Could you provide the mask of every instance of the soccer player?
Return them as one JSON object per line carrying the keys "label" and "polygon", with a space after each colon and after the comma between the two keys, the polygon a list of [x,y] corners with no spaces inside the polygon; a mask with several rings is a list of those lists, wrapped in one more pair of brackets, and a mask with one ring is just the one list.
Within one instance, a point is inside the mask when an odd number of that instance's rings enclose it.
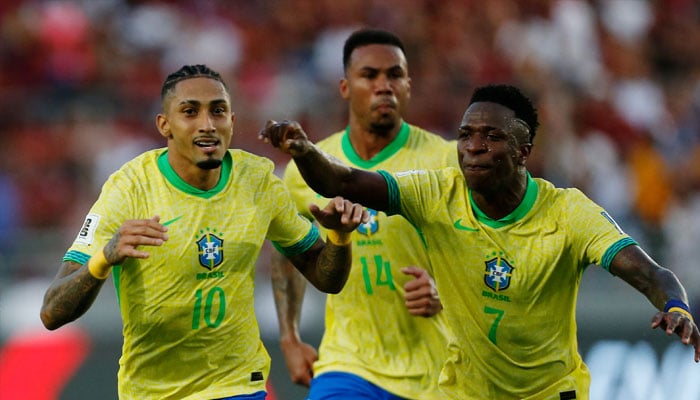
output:
{"label": "soccer player", "polygon": [[[360,226],[353,234],[353,265],[347,284],[341,293],[327,296],[324,334],[318,351],[301,340],[298,328],[305,282],[282,254],[273,255],[273,284],[279,320],[282,349],[293,381],[310,387],[309,398],[319,400],[335,398],[352,399],[438,399],[437,380],[444,357],[446,344],[444,318],[440,312],[442,307],[430,274],[430,265],[420,233],[403,218],[371,210],[371,222]],[[405,122],[402,117],[410,97],[410,80],[403,44],[397,36],[384,30],[364,29],[353,32],[346,40],[343,51],[344,78],[340,80],[340,94],[348,103],[349,125],[318,143],[320,148],[349,165],[362,169],[399,171],[412,168],[440,168],[450,165],[457,166],[455,148],[441,137]],[[319,200],[318,195],[306,185],[294,164],[290,162],[285,171],[284,179],[300,212],[309,217],[308,204]]]}
{"label": "soccer player", "polygon": [[695,362],[700,361],[700,334],[689,310],[685,289],[671,271],[658,265],[615,222],[603,209],[577,190],[556,188],[548,181],[530,176],[526,167],[539,121],[533,103],[518,89],[510,85],[488,85],[475,89],[457,134],[457,149],[461,169],[413,170],[398,173],[365,171],[349,167],[329,158],[309,141],[298,123],[268,123],[260,136],[292,155],[307,183],[324,196],[341,195],[375,209],[402,215],[421,232],[428,248],[435,279],[454,340],[449,343],[447,360],[440,376],[440,387],[449,399],[588,399],[590,376],[577,350],[575,314],[576,298],[582,274],[588,265],[596,264],[622,279],[646,296],[659,311],[653,317],[651,326],[679,336],[683,344],[693,345]]}
{"label": "soccer player", "polygon": [[108,179],[46,293],[40,317],[46,327],[53,330],[80,317],[92,304],[109,273],[113,273],[123,324],[124,341],[118,376],[120,399],[264,399],[270,360],[260,338],[254,311],[254,265],[265,239],[269,239],[292,260],[295,266],[320,290],[335,293],[342,289],[351,264],[349,233],[370,216],[361,207],[337,197],[322,210],[312,205],[311,214],[330,230],[325,245],[314,225],[299,215],[282,181],[274,175],[272,161],[229,147],[235,118],[226,85],[219,74],[203,65],[185,66],[167,77],[161,89],[162,111],[156,118],[157,129],[167,141],[167,148],[148,151],[125,164]]}

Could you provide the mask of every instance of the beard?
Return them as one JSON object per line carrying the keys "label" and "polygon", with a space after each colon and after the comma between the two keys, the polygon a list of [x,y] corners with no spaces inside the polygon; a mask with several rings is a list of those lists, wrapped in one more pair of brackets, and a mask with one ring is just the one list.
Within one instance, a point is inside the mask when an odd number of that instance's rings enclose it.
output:
{"label": "beard", "polygon": [[378,136],[384,137],[389,135],[393,130],[396,126],[396,121],[391,118],[384,118],[380,120],[370,123],[369,128],[370,132]]}
{"label": "beard", "polygon": [[205,170],[210,170],[215,169],[221,166],[222,162],[222,160],[218,159],[209,159],[201,161],[200,161],[196,163],[197,167],[198,167]]}

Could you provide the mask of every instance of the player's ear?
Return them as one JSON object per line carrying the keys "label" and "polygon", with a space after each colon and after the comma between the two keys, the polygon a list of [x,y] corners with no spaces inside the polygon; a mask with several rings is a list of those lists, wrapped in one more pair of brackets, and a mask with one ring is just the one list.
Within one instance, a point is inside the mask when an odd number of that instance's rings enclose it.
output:
{"label": "player's ear", "polygon": [[171,138],[172,136],[170,130],[170,126],[167,117],[163,114],[158,114],[156,120],[156,125],[158,130],[163,137],[167,138]]}
{"label": "player's ear", "polygon": [[235,134],[234,133],[235,119],[236,119],[235,114],[234,112],[231,112],[231,135]]}
{"label": "player's ear", "polygon": [[525,165],[527,160],[528,159],[531,152],[532,147],[532,143],[524,143],[519,145],[519,149],[518,162],[519,165]]}
{"label": "player's ear", "polygon": [[410,99],[411,97],[411,83],[412,81],[410,77],[407,77],[407,89],[406,94],[407,92],[407,98]]}
{"label": "player's ear", "polygon": [[342,78],[339,83],[339,91],[341,95],[341,96],[344,100],[348,100],[349,98],[349,94],[348,81],[346,78]]}

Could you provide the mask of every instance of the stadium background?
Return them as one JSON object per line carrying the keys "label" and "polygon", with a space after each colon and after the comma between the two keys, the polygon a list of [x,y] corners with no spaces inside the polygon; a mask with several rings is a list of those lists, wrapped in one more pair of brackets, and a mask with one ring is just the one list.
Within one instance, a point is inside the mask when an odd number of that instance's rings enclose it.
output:
{"label": "stadium background", "polygon": [[[274,159],[280,171],[287,159],[256,140],[257,133],[267,119],[300,119],[314,140],[344,127],[346,106],[337,93],[343,40],[357,27],[372,26],[393,30],[406,42],[413,96],[406,120],[451,138],[474,86],[490,82],[511,82],[527,90],[538,101],[542,123],[529,169],[561,186],[577,186],[606,208],[655,258],[673,269],[685,284],[696,310],[700,307],[700,34],[700,3],[692,0],[487,0],[261,0],[142,1],[132,0],[34,1],[2,0],[0,14],[0,399],[116,399],[116,372],[121,343],[121,325],[112,283],[106,284],[92,309],[79,321],[52,333],[42,329],[38,316],[42,295],[106,177],[126,160],[147,149],[164,145],[154,124],[162,78],[184,64],[205,63],[222,73],[230,86],[236,122],[233,145]],[[578,311],[580,348],[593,373],[592,399],[700,399],[700,366],[692,362],[692,351],[648,327],[653,310],[642,295],[596,268],[588,268],[581,290]],[[277,399],[300,399],[306,391],[290,383],[277,340],[277,327],[269,281],[266,246],[259,262],[256,302],[263,338],[273,359],[271,383]],[[302,318],[302,336],[316,344],[322,332],[323,296],[310,287]]]}

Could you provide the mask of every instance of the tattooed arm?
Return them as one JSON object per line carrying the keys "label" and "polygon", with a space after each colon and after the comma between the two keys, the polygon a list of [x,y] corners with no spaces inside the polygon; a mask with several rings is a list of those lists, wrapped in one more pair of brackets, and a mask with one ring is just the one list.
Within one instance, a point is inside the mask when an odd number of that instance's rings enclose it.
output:
{"label": "tattooed arm", "polygon": [[315,245],[306,252],[302,254],[288,257],[293,265],[303,274],[305,278],[319,290],[326,293],[337,294],[344,286],[349,275],[351,264],[351,247],[349,243],[346,245],[338,245],[334,244],[329,241],[323,242],[320,238]]}
{"label": "tattooed arm", "polygon": [[83,265],[68,261],[62,264],[52,284],[46,291],[41,311],[41,319],[46,329],[53,330],[76,319],[85,313],[93,303],[105,280],[94,278],[88,270],[87,263]]}
{"label": "tattooed arm", "polygon": [[142,258],[149,258],[149,253],[138,249],[137,246],[148,245],[159,246],[167,240],[166,227],[159,223],[159,216],[146,220],[129,220],[123,224],[103,249],[98,250],[86,264],[82,265],[69,261],[64,262],[45,294],[40,316],[45,327],[50,330],[56,329],[82,316],[92,305],[109,273],[112,266],[122,264],[127,257]]}

